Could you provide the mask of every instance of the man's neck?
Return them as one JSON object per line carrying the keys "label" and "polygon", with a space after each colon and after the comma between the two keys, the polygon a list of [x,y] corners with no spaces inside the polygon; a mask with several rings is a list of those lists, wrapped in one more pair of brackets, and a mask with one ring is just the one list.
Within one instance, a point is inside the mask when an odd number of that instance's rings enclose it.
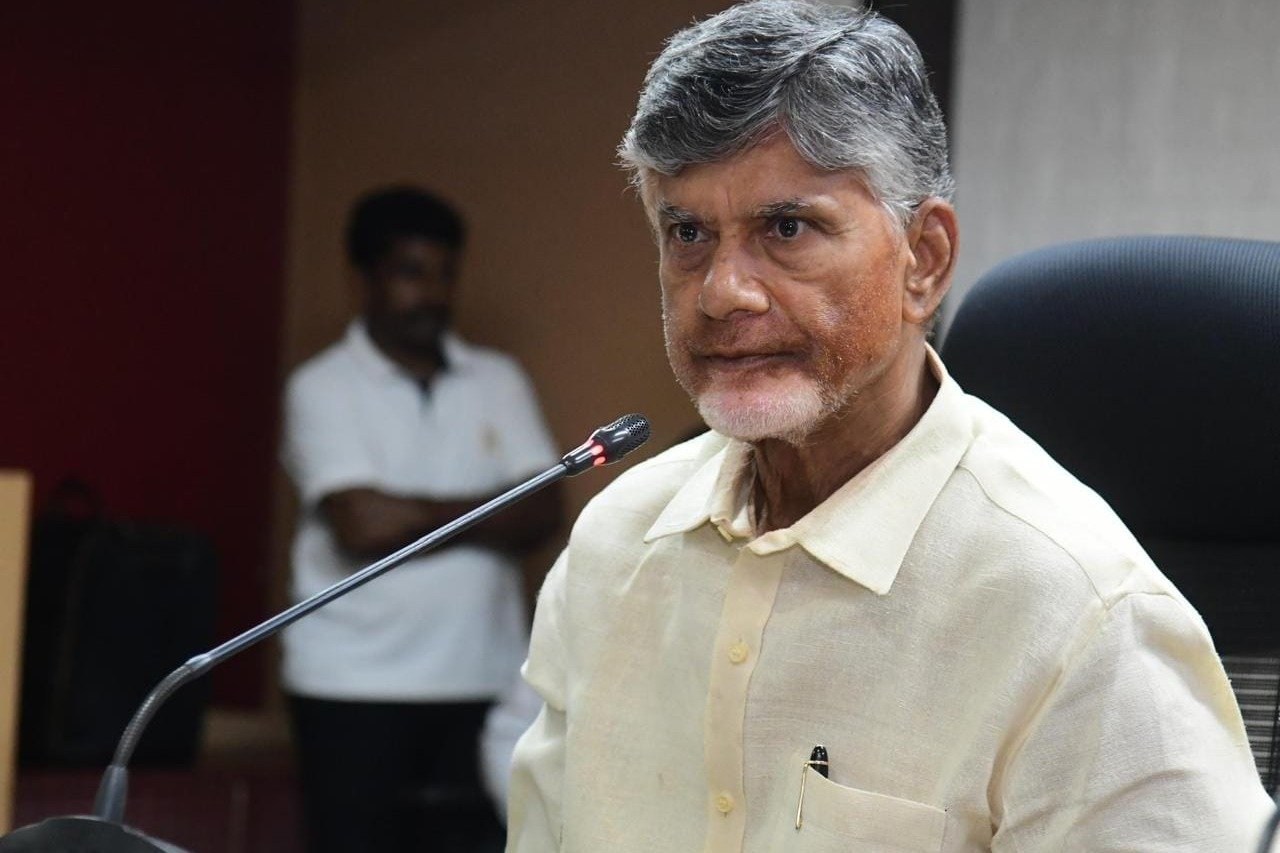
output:
{"label": "man's neck", "polygon": [[769,438],[754,445],[755,482],[752,499],[758,534],[791,526],[899,442],[915,426],[931,403],[940,385],[928,366],[925,348],[921,346],[893,363],[875,383],[861,392],[842,413],[829,419],[800,445]]}
{"label": "man's neck", "polygon": [[437,341],[436,347],[431,352],[411,350],[398,346],[393,342],[382,339],[374,330],[369,329],[370,338],[381,353],[420,383],[429,382],[438,372],[447,366],[443,350],[443,340]]}

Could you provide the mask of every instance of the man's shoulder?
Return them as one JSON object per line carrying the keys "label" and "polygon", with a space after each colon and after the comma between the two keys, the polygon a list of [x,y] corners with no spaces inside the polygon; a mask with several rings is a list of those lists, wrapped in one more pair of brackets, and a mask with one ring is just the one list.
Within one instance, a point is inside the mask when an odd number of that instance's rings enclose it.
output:
{"label": "man's shoulder", "polygon": [[988,516],[986,524],[969,527],[965,534],[990,539],[988,527],[999,527],[997,538],[1013,550],[1025,549],[1041,558],[1036,564],[1023,567],[1023,572],[1079,572],[1103,603],[1131,592],[1173,593],[1173,587],[1156,568],[1122,520],[1099,495],[1056,462],[1042,447],[1004,416],[976,398],[969,398],[975,425],[974,439],[956,469],[956,478],[969,478]]}
{"label": "man's shoulder", "polygon": [[519,361],[514,355],[493,347],[472,342],[455,335],[451,335],[447,347],[449,352],[464,361],[468,369],[490,376],[499,375],[507,377],[514,376],[524,377],[525,373]]}
{"label": "man's shoulder", "polygon": [[357,375],[357,364],[345,339],[339,339],[304,361],[291,371],[287,380],[288,387],[295,390],[316,387],[331,388],[335,382],[339,382],[353,378]]}

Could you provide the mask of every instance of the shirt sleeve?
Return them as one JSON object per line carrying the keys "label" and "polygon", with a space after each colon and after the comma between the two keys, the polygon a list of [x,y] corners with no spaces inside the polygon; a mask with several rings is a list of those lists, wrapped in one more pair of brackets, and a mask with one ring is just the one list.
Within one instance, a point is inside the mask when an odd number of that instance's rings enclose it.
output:
{"label": "shirt sleeve", "polygon": [[372,449],[360,434],[341,387],[321,381],[323,377],[316,374],[295,374],[288,382],[285,395],[282,461],[297,489],[304,507],[313,507],[326,495],[348,488],[374,485],[379,481]]}
{"label": "shirt sleeve", "polygon": [[566,659],[561,632],[561,619],[565,616],[563,599],[568,555],[564,552],[548,575],[539,596],[528,658],[522,670],[523,677],[541,697],[543,704],[538,716],[516,745],[513,757],[508,799],[508,830],[507,853],[551,853],[559,850],[562,831],[562,798],[567,720],[566,699]]}
{"label": "shirt sleeve", "polygon": [[480,741],[482,780],[500,815],[506,817],[509,780],[514,748],[520,737],[528,730],[543,708],[543,698],[522,678],[517,678],[487,714]]}
{"label": "shirt sleeve", "polygon": [[502,410],[503,434],[511,438],[502,445],[507,478],[514,480],[523,478],[548,468],[560,458],[549,430],[543,418],[530,380],[514,360],[509,360],[503,388]]}
{"label": "shirt sleeve", "polygon": [[991,844],[994,853],[1034,853],[1065,850],[1110,851],[1220,851],[1253,849],[1271,805],[1255,770],[1238,707],[1206,629],[1185,602],[1165,594],[1134,594],[1125,596],[1100,613],[1093,631],[1078,644],[1007,766],[1007,774],[995,792],[999,826]]}

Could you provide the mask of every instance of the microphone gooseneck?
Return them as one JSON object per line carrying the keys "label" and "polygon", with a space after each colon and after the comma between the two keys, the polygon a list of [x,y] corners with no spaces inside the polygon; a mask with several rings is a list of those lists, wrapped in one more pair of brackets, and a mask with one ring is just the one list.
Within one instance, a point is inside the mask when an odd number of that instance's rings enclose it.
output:
{"label": "microphone gooseneck", "polygon": [[510,505],[559,480],[594,467],[615,462],[641,445],[650,437],[649,422],[642,414],[629,414],[595,430],[584,444],[566,454],[557,464],[454,520],[213,649],[190,659],[164,678],[145,699],[126,728],[100,784],[94,804],[94,815],[116,824],[122,821],[127,793],[127,765],[146,726],[161,704],[179,688],[235,654],[278,632],[291,623],[399,565],[414,555],[438,546]]}

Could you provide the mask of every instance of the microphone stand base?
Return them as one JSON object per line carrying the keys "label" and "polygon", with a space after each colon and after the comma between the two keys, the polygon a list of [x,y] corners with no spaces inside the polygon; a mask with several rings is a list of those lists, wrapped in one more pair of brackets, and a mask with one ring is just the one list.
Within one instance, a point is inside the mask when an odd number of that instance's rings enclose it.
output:
{"label": "microphone stand base", "polygon": [[0,853],[91,853],[188,853],[184,849],[146,836],[137,830],[90,816],[64,816],[50,818],[39,823],[20,828],[0,837]]}

